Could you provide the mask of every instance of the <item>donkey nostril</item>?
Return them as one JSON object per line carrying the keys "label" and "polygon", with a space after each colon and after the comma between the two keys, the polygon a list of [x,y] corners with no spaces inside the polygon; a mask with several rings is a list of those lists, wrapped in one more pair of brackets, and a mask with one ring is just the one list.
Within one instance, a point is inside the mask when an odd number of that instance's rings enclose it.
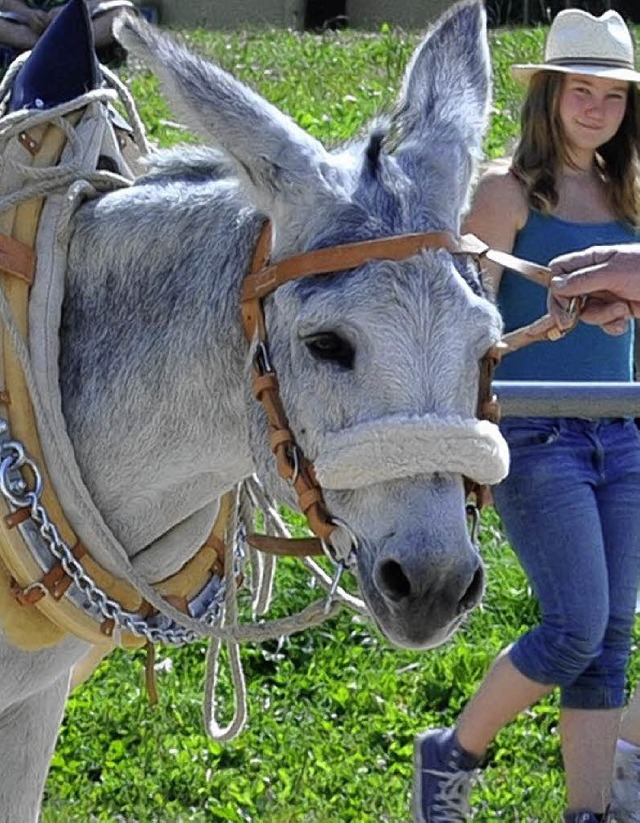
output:
{"label": "donkey nostril", "polygon": [[391,560],[387,560],[381,564],[378,570],[378,578],[380,587],[383,593],[392,600],[398,601],[409,596],[411,592],[411,586],[409,580],[404,572],[402,567],[397,561]]}
{"label": "donkey nostril", "polygon": [[459,614],[471,610],[478,602],[482,594],[484,586],[484,572],[482,566],[479,566],[475,573],[469,586],[462,596],[459,603]]}

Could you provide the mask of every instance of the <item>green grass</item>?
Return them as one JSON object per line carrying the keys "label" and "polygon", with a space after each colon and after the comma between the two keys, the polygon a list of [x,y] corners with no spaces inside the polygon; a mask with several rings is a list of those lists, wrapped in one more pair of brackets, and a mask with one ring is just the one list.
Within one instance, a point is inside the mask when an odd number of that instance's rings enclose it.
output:
{"label": "green grass", "polygon": [[[102,665],[91,681],[72,696],[48,784],[46,822],[87,820],[114,821],[118,812],[128,821],[260,821],[264,823],[362,823],[407,821],[413,736],[421,727],[451,723],[479,682],[493,656],[535,620],[535,609],[516,561],[502,539],[494,517],[487,512],[484,531],[484,555],[488,566],[489,588],[484,603],[453,642],[442,649],[420,654],[391,650],[368,624],[346,612],[320,629],[277,643],[245,648],[243,658],[249,683],[250,724],[245,734],[224,748],[207,740],[202,732],[201,709],[204,651],[200,645],[159,654],[172,665],[159,671],[160,706],[149,707],[141,687],[143,655],[116,654]],[[555,725],[557,719],[553,701],[541,705],[498,737],[483,783],[473,798],[478,809],[476,820],[553,820],[562,808],[562,785]],[[313,597],[295,563],[287,562],[280,576],[279,603],[298,607]]]}
{"label": "green grass", "polygon": [[[483,553],[488,569],[488,589],[484,604],[445,648],[421,654],[391,650],[371,626],[346,612],[320,628],[277,643],[246,647],[242,653],[249,684],[250,727],[239,739],[222,747],[205,738],[201,718],[204,647],[198,644],[179,651],[160,651],[160,706],[150,707],[142,689],[143,654],[114,654],[71,698],[46,789],[44,823],[234,821],[277,823],[398,823],[408,822],[413,737],[423,727],[451,724],[480,681],[494,655],[536,621],[536,611],[520,568],[501,534],[495,515],[490,511],[484,514]],[[183,34],[189,43],[258,89],[316,136],[331,145],[355,134],[375,112],[392,104],[400,84],[402,70],[418,40],[416,35],[386,30],[376,35],[350,32],[331,33],[321,36],[283,32],[220,34],[199,31]],[[477,823],[492,821],[554,823],[565,804],[553,697],[532,709],[501,733],[490,751],[484,779],[473,795]],[[493,32],[492,45],[495,78],[494,115],[486,144],[487,155],[496,156],[506,151],[516,132],[520,91],[508,77],[510,63],[539,57],[543,32],[533,30]],[[136,97],[151,138],[165,146],[186,139],[157,93],[155,80],[134,66],[123,72]],[[314,597],[296,563],[284,562],[278,577],[279,609],[299,607]],[[640,674],[639,655],[630,674],[633,683]],[[222,696],[228,696],[228,682],[222,681]]]}

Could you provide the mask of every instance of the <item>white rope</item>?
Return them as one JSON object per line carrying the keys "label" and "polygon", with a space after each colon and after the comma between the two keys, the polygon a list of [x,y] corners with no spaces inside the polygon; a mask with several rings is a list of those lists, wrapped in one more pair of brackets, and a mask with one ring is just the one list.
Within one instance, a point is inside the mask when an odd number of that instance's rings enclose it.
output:
{"label": "white rope", "polygon": [[260,616],[267,613],[272,602],[276,568],[276,556],[269,555],[256,551],[251,555],[260,558],[261,573],[260,584],[253,602],[253,612],[255,616]]}
{"label": "white rope", "polygon": [[232,683],[234,707],[233,717],[227,726],[220,726],[216,719],[217,696],[220,668],[220,655],[223,641],[219,639],[211,639],[207,648],[205,667],[205,680],[203,702],[203,722],[207,735],[217,742],[222,743],[235,739],[245,728],[248,717],[246,681],[240,656],[239,644],[232,641],[227,641],[227,646]]}
{"label": "white rope", "polygon": [[[61,116],[83,107],[92,102],[101,101],[118,100],[122,105],[126,113],[128,122],[132,129],[134,141],[143,154],[148,154],[149,147],[144,126],[137,110],[134,99],[129,90],[116,74],[104,65],[100,65],[100,71],[107,88],[93,89],[67,103],[56,105],[56,113]],[[13,61],[0,82],[0,116],[7,125],[12,125],[14,119],[21,122],[28,118],[31,128],[43,122],[50,122],[51,112],[46,110],[20,110],[9,114],[5,114],[9,99],[9,94],[16,76],[31,52],[24,52]]]}
{"label": "white rope", "polygon": [[[246,685],[239,649],[240,642],[261,642],[287,636],[321,624],[337,613],[342,604],[359,611],[365,610],[364,604],[338,587],[330,604],[325,598],[315,601],[297,614],[269,621],[241,623],[238,618],[238,566],[237,550],[242,522],[251,526],[252,503],[257,501],[264,512],[265,525],[272,528],[281,536],[289,536],[288,530],[257,479],[252,480],[246,491],[237,490],[233,516],[225,543],[225,600],[219,625],[210,626],[178,610],[137,572],[123,548],[109,531],[105,544],[115,548],[121,577],[130,581],[150,604],[181,627],[211,641],[207,654],[203,716],[208,734],[221,743],[238,735],[247,722]],[[59,236],[67,245],[71,218],[81,200],[107,190],[131,185],[126,178],[104,171],[88,172],[75,160],[55,166],[37,169],[14,162],[10,164],[4,158],[5,166],[18,173],[29,183],[0,196],[0,212],[30,199],[62,191],[68,192],[56,225]],[[5,144],[24,129],[27,122],[30,128],[45,122],[59,127],[67,138],[72,149],[79,146],[79,138],[64,114],[78,109],[91,102],[111,100],[114,92],[101,88],[51,112],[18,112],[7,115],[0,123],[0,142]],[[35,378],[29,349],[6,298],[4,289],[0,288],[0,317],[22,369],[39,422],[47,435],[55,437]],[[276,560],[269,556],[252,562],[252,601],[254,617],[266,613],[271,600]],[[234,697],[233,715],[228,725],[222,727],[216,719],[217,693],[223,643],[226,647]],[[146,147],[143,128],[130,98],[125,107],[132,122],[136,141]],[[305,560],[305,564],[317,581],[328,591],[332,579],[313,561]],[[80,495],[76,508],[90,522],[96,519],[96,510]],[[73,474],[66,464],[60,467],[60,481],[68,480],[73,488]],[[0,84],[0,97],[6,94],[11,78],[19,68],[14,66],[11,73]],[[124,88],[112,75],[110,79],[121,93]]]}
{"label": "white rope", "polygon": [[6,109],[7,100],[7,96],[13,84],[13,80],[24,63],[30,55],[29,51],[23,53],[13,60],[6,71],[0,83],[0,116],[3,116]]}
{"label": "white rope", "polygon": [[[218,742],[225,742],[233,739],[241,733],[247,723],[246,682],[241,660],[238,641],[227,639],[226,644],[232,681],[234,707],[232,717],[227,726],[220,726],[216,719],[217,689],[220,670],[220,658],[222,647],[222,640],[214,638],[210,640],[206,660],[206,670],[203,706],[203,718],[205,729],[210,737]],[[237,573],[241,570],[236,568],[240,524],[240,500],[242,489],[240,483],[236,489],[234,505],[225,536],[225,566],[226,594],[220,625],[236,626],[238,617],[237,590]]]}
{"label": "white rope", "polygon": [[145,155],[149,153],[150,147],[146,137],[146,131],[139,115],[132,95],[127,87],[118,77],[118,76],[105,66],[101,65],[101,71],[106,82],[117,92],[118,98],[124,107],[127,117],[128,122],[133,131],[134,141],[141,152]]}
{"label": "white rope", "polygon": [[[63,117],[75,111],[85,108],[92,103],[101,102],[106,104],[119,98],[116,89],[102,87],[88,91],[76,98],[56,105],[54,109],[20,109],[2,115],[0,123],[0,135],[10,131],[14,134],[25,128],[25,122],[31,128],[52,122],[52,118]],[[2,84],[0,84],[0,94],[2,94]],[[2,104],[6,106],[7,100],[5,99]]]}
{"label": "white rope", "polygon": [[[254,497],[257,507],[264,511],[265,521],[265,531],[274,533],[279,537],[289,539],[291,534],[279,513],[275,504],[266,493],[259,479],[254,475],[248,482],[250,492]],[[334,594],[336,600],[354,611],[365,615],[369,613],[367,606],[361,599],[352,595],[338,585]],[[309,557],[303,557],[303,563],[318,583],[328,592],[333,587],[333,580],[316,561]]]}
{"label": "white rope", "polygon": [[[0,213],[31,199],[41,198],[60,190],[64,190],[80,179],[90,182],[93,187],[102,191],[113,190],[132,185],[127,178],[109,171],[97,170],[90,173],[83,167],[80,157],[81,144],[73,125],[63,116],[94,102],[102,102],[115,97],[115,92],[109,90],[102,89],[89,92],[78,99],[57,107],[55,113],[43,111],[25,113],[24,110],[7,115],[0,122],[0,143],[4,145],[24,131],[27,120],[30,128],[45,123],[52,125],[60,129],[67,139],[70,145],[72,159],[54,166],[35,167],[9,159],[4,151],[0,151],[0,168],[10,169],[29,182],[20,186],[13,191],[0,196]],[[0,95],[3,90],[0,83]]]}
{"label": "white rope", "polygon": [[[275,571],[277,557],[258,551],[250,551],[251,577],[252,613],[254,619],[267,613],[272,602]],[[240,499],[240,520],[243,524],[246,532],[252,530],[254,524],[256,505],[249,489],[251,478],[241,484],[242,493]]]}

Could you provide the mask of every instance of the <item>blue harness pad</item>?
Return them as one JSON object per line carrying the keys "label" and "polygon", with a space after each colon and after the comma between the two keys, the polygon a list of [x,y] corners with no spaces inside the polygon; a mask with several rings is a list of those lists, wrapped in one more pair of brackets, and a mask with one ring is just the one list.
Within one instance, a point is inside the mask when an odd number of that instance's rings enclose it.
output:
{"label": "blue harness pad", "polygon": [[92,27],[84,0],[69,0],[35,45],[29,57],[19,72],[14,82],[9,105],[9,112],[25,108],[48,109],[76,98],[100,85],[99,68],[95,51]]}

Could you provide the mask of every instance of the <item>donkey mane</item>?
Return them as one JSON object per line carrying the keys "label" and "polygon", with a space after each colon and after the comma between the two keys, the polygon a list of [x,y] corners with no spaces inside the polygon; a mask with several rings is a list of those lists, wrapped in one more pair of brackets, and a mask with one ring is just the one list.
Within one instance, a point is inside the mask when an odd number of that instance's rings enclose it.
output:
{"label": "donkey mane", "polygon": [[141,158],[140,162],[144,170],[139,180],[143,181],[179,178],[185,182],[194,182],[236,177],[234,165],[229,158],[220,151],[206,146],[182,146],[177,148],[157,150],[145,158]]}

